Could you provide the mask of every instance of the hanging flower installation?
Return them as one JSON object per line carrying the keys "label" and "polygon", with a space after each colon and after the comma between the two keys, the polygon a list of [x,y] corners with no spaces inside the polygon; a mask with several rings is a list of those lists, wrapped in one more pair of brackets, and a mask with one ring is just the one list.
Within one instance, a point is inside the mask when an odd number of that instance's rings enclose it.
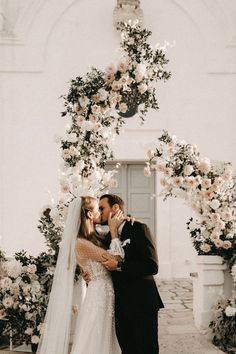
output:
{"label": "hanging flower installation", "polygon": [[71,200],[77,195],[98,195],[103,191],[116,186],[115,174],[118,170],[105,171],[106,161],[113,159],[112,145],[116,135],[119,134],[124,121],[120,115],[127,115],[135,104],[135,109],[140,110],[141,121],[143,121],[149,108],[158,109],[158,105],[154,83],[171,78],[169,73],[164,68],[168,61],[165,56],[168,43],[163,46],[153,49],[147,41],[152,32],[135,24],[120,24],[121,38],[121,58],[117,64],[109,65],[104,72],[93,67],[84,77],[77,77],[71,81],[68,94],[63,96],[65,109],[62,113],[62,117],[70,117],[70,122],[66,127],[65,135],[59,139],[64,163],[61,173],[60,180],[61,193],[58,202],[44,208],[39,223],[39,229],[45,236],[48,246],[58,250],[57,244],[62,234],[68,206]]}
{"label": "hanging flower installation", "polygon": [[200,255],[209,254],[220,255],[228,262],[230,266],[235,263],[236,245],[236,235],[235,230],[236,212],[236,180],[230,164],[225,162],[218,167],[208,159],[201,156],[196,146],[189,144],[184,141],[179,141],[175,136],[171,136],[165,131],[159,139],[159,146],[154,150],[148,150],[149,161],[146,164],[144,172],[146,176],[150,175],[152,170],[156,170],[162,173],[161,184],[164,187],[161,193],[165,199],[170,196],[184,199],[197,215],[197,219],[191,218],[187,224],[195,248]]}

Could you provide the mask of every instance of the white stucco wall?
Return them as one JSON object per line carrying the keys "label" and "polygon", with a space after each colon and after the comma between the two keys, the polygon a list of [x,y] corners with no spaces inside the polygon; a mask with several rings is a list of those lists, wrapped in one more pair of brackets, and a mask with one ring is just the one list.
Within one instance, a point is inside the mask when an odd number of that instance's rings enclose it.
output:
{"label": "white stucco wall", "polygon": [[[26,0],[17,0],[17,10],[10,18],[12,22],[8,28],[14,28],[14,37],[6,33],[0,33],[0,186],[1,246],[10,255],[14,252],[23,248],[36,255],[44,248],[44,240],[36,227],[40,209],[49,199],[48,189],[55,196],[58,188],[57,173],[60,160],[60,150],[53,140],[54,135],[62,133],[67,120],[60,117],[63,101],[58,97],[67,91],[69,80],[77,75],[82,75],[92,66],[103,68],[118,56],[119,37],[112,25],[112,13],[115,6],[115,0]],[[116,160],[139,160],[145,158],[146,148],[154,142],[162,129],[167,129],[180,138],[197,144],[203,155],[215,160],[231,161],[236,166],[235,148],[236,78],[236,6],[235,0],[197,0],[151,0],[142,2],[145,24],[153,33],[151,40],[153,44],[166,40],[177,43],[167,54],[170,60],[169,68],[173,77],[166,83],[160,83],[158,92],[160,112],[151,112],[144,126],[140,126],[139,118],[129,119],[122,135],[116,139],[114,148]],[[187,276],[192,267],[194,253],[185,224],[192,212],[178,200],[164,202],[157,198],[157,237],[161,276]],[[9,14],[14,10],[6,9]]]}

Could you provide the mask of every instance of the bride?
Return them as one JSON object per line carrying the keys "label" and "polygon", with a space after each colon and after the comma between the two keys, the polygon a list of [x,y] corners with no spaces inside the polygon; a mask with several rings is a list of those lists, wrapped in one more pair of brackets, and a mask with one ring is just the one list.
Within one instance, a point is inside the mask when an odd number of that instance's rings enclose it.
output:
{"label": "bride", "polygon": [[115,257],[124,258],[124,253],[117,235],[117,229],[123,217],[121,213],[110,219],[109,226],[112,239],[108,250],[106,250],[106,239],[97,233],[94,225],[100,221],[100,214],[98,208],[98,203],[96,199],[92,197],[82,197],[80,198],[75,198],[70,204],[65,228],[63,238],[61,243],[46,315],[44,332],[40,339],[37,354],[68,354],[71,328],[71,319],[73,290],[76,261],[83,270],[90,273],[91,279],[87,288],[85,298],[81,306],[78,314],[71,354],[121,354],[115,332],[114,309],[114,294],[112,282],[110,274],[101,263],[105,259],[102,257]]}

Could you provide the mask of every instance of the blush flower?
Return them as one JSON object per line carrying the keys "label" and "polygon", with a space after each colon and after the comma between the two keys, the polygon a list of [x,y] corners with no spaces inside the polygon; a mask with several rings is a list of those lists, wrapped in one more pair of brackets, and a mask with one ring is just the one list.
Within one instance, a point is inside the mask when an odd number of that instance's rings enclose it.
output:
{"label": "blush flower", "polygon": [[210,172],[211,168],[211,164],[209,159],[205,158],[203,159],[201,159],[198,165],[198,169],[203,173],[206,174]]}

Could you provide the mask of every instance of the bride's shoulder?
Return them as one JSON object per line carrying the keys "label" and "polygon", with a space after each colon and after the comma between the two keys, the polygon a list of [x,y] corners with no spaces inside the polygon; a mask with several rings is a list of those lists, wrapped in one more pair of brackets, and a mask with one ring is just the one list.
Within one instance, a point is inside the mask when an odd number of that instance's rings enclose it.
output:
{"label": "bride's shoulder", "polygon": [[77,238],[75,245],[77,249],[78,248],[88,247],[91,242],[83,238],[79,238],[81,237]]}
{"label": "bride's shoulder", "polygon": [[78,238],[76,241],[76,248],[82,250],[86,249],[87,248],[91,245],[91,242],[83,238]]}

